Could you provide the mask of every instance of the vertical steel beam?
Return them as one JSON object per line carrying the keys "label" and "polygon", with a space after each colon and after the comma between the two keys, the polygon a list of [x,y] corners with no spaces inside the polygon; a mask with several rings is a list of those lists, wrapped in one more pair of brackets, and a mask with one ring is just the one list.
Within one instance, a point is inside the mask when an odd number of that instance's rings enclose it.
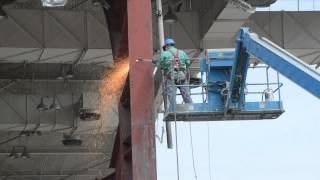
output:
{"label": "vertical steel beam", "polygon": [[153,112],[154,102],[153,68],[151,63],[145,62],[136,62],[137,59],[142,58],[148,58],[152,57],[152,25],[151,2],[150,0],[127,0],[128,20],[128,39],[129,61],[130,69],[129,73],[130,77],[131,124],[132,150],[132,170],[133,180],[156,180],[156,166],[154,116]]}
{"label": "vertical steel beam", "polygon": [[112,174],[102,179],[103,180],[132,180],[132,170],[131,147],[131,136],[130,109],[130,99],[129,82],[128,79],[123,89],[121,98],[118,106],[119,120],[119,124],[116,135],[110,165],[111,168],[115,168],[115,172]]}
{"label": "vertical steel beam", "polygon": [[130,141],[126,140],[131,137],[130,134],[130,113],[129,108],[127,108],[123,105],[121,103],[118,107],[119,113],[119,121],[120,125],[119,128],[119,139],[121,144],[120,145],[118,157],[117,169],[116,176],[116,180],[132,180],[132,161],[130,157],[131,152]]}

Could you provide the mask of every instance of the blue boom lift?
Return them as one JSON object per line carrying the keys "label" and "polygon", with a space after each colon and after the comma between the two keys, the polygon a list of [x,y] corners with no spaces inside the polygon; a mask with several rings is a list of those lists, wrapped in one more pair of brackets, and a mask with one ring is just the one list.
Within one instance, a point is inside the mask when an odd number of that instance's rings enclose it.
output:
{"label": "blue boom lift", "polygon": [[[267,65],[266,70],[270,67],[281,74],[294,82],[315,96],[320,98],[320,75],[299,59],[285,50],[265,38],[259,38],[255,33],[250,32],[249,28],[241,28],[237,38],[236,50],[218,51],[219,50],[207,51],[206,58],[199,61],[202,83],[197,87],[201,87],[205,97],[202,103],[186,104],[176,104],[173,111],[165,113],[165,121],[208,121],[231,120],[249,120],[274,119],[278,117],[284,112],[282,102],[280,98],[280,88],[282,85],[279,81],[279,77],[277,83],[266,83],[268,88],[262,92],[262,100],[255,102],[246,102],[246,90],[249,85],[246,81],[251,57],[253,57]],[[273,101],[273,97],[276,91],[279,95],[278,99]],[[275,85],[277,89],[273,90],[269,86]]]}

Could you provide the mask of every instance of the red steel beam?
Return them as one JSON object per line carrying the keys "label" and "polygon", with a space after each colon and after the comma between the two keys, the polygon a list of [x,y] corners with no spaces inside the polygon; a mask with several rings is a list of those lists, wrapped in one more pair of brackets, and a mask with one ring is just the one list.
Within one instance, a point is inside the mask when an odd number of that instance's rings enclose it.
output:
{"label": "red steel beam", "polygon": [[156,160],[155,135],[153,109],[154,105],[153,68],[151,63],[145,62],[137,62],[136,60],[140,58],[149,58],[153,56],[152,47],[152,23],[151,4],[151,0],[127,0],[128,41],[129,59],[129,63],[130,69],[129,73],[130,79],[131,129],[132,153],[132,180],[156,180]]}
{"label": "red steel beam", "polygon": [[130,155],[131,153],[131,139],[130,141],[131,136],[130,109],[130,100],[129,81],[128,79],[123,89],[121,98],[118,106],[119,118],[119,124],[112,154],[112,158],[110,163],[110,167],[115,168],[115,172],[112,176],[104,178],[103,180],[132,180],[132,160]]}

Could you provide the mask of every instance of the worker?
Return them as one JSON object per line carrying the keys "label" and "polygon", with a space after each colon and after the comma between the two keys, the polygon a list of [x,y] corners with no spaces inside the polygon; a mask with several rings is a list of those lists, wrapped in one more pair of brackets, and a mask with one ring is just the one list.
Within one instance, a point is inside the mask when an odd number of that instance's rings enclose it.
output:
{"label": "worker", "polygon": [[177,84],[180,92],[185,103],[188,104],[193,103],[190,94],[189,82],[188,73],[188,69],[190,65],[190,61],[187,56],[185,52],[176,48],[174,39],[169,38],[165,40],[166,50],[161,53],[160,60],[160,66],[163,71],[166,85],[166,95],[168,96],[169,104],[168,111],[173,113],[173,109],[176,99],[176,94]]}

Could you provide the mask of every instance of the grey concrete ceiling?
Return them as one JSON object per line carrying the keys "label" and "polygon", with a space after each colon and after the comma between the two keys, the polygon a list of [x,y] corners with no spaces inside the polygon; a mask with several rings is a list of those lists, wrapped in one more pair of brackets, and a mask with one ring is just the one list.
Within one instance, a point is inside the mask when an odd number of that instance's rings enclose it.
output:
{"label": "grey concrete ceiling", "polygon": [[309,64],[320,64],[320,51],[319,26],[320,12],[257,12],[251,15],[233,7],[229,4],[222,12],[206,34],[203,40],[204,47],[207,49],[224,48],[234,48],[237,34],[241,26],[246,26],[250,27],[252,31],[262,36],[266,37],[277,44],[286,49],[303,60],[305,62]]}
{"label": "grey concrete ceiling", "polygon": [[0,58],[1,62],[10,63],[17,63],[25,61],[29,63],[74,63],[78,61],[82,63],[94,63],[99,62],[108,64],[112,64],[113,59],[108,27],[102,7],[86,11],[49,10],[19,9],[11,9],[7,6],[5,9],[9,18],[0,21]]}
{"label": "grey concrete ceiling", "polygon": [[[13,3],[3,7],[9,18],[0,21],[0,109],[2,115],[0,119],[0,179],[12,179],[16,180],[25,179],[93,179],[97,177],[103,177],[114,171],[108,167],[113,146],[115,132],[118,122],[117,103],[121,90],[112,93],[108,88],[110,83],[107,77],[115,66],[112,52],[109,28],[103,8],[99,6],[93,6],[91,0],[86,1],[80,0],[69,0],[67,6],[60,8],[43,8],[38,0],[18,0]],[[84,121],[79,118],[80,100],[83,108],[93,109],[101,115],[100,120],[90,121]],[[62,142],[64,134],[76,134],[82,141],[82,146],[64,146]],[[41,97],[48,106],[55,100],[62,108],[58,110],[38,111],[36,107],[40,102]],[[15,146],[18,153],[22,153],[21,147],[26,147],[31,159],[12,159],[8,156]],[[39,135],[35,134],[25,137],[20,136],[20,131],[41,132]],[[66,75],[71,69],[75,77],[71,79],[66,79]],[[124,79],[118,79],[119,89],[125,78],[126,74],[122,74]],[[55,80],[62,75],[65,79]]]}
{"label": "grey concrete ceiling", "polygon": [[319,36],[320,28],[320,12],[271,12],[273,13],[265,12],[257,12],[256,14],[252,15],[246,23],[247,26],[251,27],[253,31],[261,35],[266,37],[279,45],[284,48],[288,50],[309,64],[320,64],[320,40]]}

